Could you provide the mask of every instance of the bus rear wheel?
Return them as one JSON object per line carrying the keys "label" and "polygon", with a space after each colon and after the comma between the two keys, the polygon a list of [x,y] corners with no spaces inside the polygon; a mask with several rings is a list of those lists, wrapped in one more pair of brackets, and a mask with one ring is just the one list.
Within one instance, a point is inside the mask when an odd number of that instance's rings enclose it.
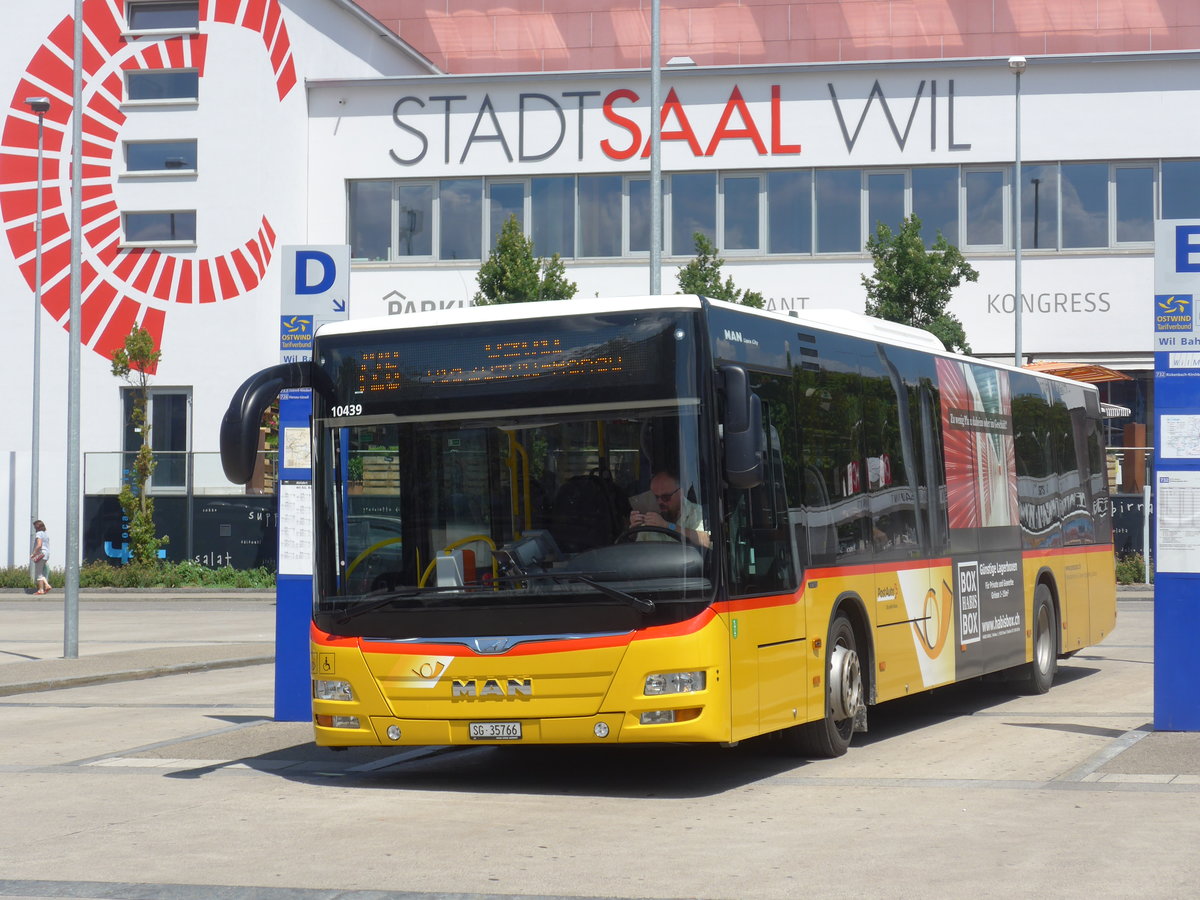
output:
{"label": "bus rear wheel", "polygon": [[1033,643],[1032,661],[1025,665],[1022,680],[1023,692],[1029,694],[1044,694],[1050,689],[1057,669],[1057,622],[1049,586],[1039,583],[1035,590],[1031,623]]}
{"label": "bus rear wheel", "polygon": [[863,680],[855,633],[849,618],[839,613],[831,623],[828,635],[825,671],[825,716],[820,720],[793,727],[783,733],[788,749],[801,755],[830,758],[844,755],[848,750],[858,717],[865,711]]}

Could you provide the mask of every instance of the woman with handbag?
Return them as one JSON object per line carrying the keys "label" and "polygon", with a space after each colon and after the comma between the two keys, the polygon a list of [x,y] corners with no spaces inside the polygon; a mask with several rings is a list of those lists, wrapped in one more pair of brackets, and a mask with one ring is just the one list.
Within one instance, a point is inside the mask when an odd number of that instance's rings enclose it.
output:
{"label": "woman with handbag", "polygon": [[47,576],[49,568],[49,556],[48,537],[46,533],[46,525],[39,519],[34,521],[35,537],[34,550],[30,557],[33,562],[37,589],[36,594],[42,595],[47,593],[52,589]]}

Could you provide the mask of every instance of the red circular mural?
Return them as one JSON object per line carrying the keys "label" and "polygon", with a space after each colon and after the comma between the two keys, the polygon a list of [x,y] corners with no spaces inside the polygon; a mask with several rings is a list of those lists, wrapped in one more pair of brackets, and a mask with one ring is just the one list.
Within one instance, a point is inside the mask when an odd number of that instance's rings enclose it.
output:
{"label": "red circular mural", "polygon": [[[149,330],[159,348],[168,309],[174,304],[212,303],[239,296],[258,287],[272,258],[277,236],[264,214],[256,233],[226,252],[205,258],[150,248],[121,248],[121,212],[116,201],[113,160],[126,117],[120,106],[124,91],[122,73],[131,70],[193,68],[204,78],[207,34],[169,36],[159,41],[131,40],[117,5],[103,0],[84,0],[83,107],[80,334],[83,345],[108,359],[135,325]],[[52,102],[43,124],[42,306],[63,328],[69,327],[70,285],[70,210],[73,16],[59,22],[32,57],[11,101],[0,140],[0,213],[15,260],[32,291],[35,287],[38,119],[25,102],[26,97],[47,96]],[[273,70],[278,98],[282,100],[298,83],[291,48],[278,0],[210,0],[199,4],[201,21],[239,26],[259,33]]]}

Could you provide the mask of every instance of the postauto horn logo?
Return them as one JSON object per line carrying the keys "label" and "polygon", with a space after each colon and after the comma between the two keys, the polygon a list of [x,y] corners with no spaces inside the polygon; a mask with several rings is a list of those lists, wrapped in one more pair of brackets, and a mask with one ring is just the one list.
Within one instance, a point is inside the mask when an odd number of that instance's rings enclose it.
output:
{"label": "postauto horn logo", "polygon": [[1175,295],[1155,295],[1155,332],[1191,332],[1193,328],[1193,295],[1173,294]]}
{"label": "postauto horn logo", "polygon": [[[239,297],[260,285],[275,252],[276,233],[264,214],[256,231],[227,251],[204,259],[148,247],[121,247],[121,210],[117,203],[115,161],[126,116],[121,107],[125,75],[132,71],[192,69],[204,78],[208,35],[202,32],[128,40],[121,4],[102,0],[83,0],[82,122],[83,144],[81,240],[81,338],[84,345],[108,359],[135,325],[148,330],[160,348],[166,315],[174,304],[210,303]],[[12,97],[0,137],[0,213],[15,260],[31,290],[35,288],[38,119],[24,99],[41,95],[52,99],[43,121],[43,307],[63,329],[69,328],[70,284],[70,205],[72,106],[73,16],[66,16],[54,27],[32,57]],[[199,4],[200,27],[243,27],[259,34],[273,74],[279,102],[298,85],[294,60],[279,1],[210,0]]]}

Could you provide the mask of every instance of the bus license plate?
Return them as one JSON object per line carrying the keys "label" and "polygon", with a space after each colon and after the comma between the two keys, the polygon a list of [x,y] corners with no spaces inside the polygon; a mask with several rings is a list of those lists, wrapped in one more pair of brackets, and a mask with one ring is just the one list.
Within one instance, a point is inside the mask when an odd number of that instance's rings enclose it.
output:
{"label": "bus license plate", "polygon": [[471,740],[520,740],[522,736],[522,726],[520,722],[471,722],[469,726],[469,736]]}

